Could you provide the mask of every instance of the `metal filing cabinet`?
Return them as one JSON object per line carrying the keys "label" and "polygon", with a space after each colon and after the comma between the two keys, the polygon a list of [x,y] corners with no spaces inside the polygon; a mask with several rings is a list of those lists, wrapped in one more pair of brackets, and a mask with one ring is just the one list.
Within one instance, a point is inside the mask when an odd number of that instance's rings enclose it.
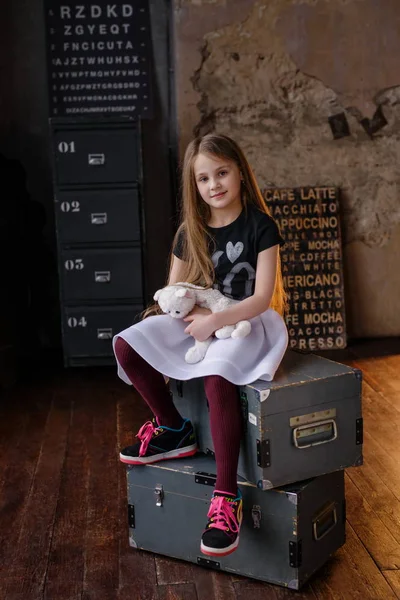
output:
{"label": "metal filing cabinet", "polygon": [[53,166],[54,196],[58,253],[63,352],[65,366],[114,364],[111,341],[114,334],[132,324],[144,308],[142,192],[140,121],[132,119],[105,119],[107,120],[50,119]]}

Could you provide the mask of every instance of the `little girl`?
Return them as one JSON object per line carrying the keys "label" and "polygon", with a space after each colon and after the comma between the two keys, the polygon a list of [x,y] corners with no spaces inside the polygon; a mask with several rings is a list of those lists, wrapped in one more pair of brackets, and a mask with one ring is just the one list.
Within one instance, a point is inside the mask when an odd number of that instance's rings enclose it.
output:
{"label": "little girl", "polygon": [[[224,311],[216,313],[197,307],[183,320],[164,315],[151,316],[114,336],[114,348],[120,377],[139,392],[154,414],[154,418],[143,425],[137,435],[139,442],[122,450],[119,456],[122,462],[134,465],[143,465],[171,458],[187,457],[196,453],[197,447],[195,432],[190,421],[181,416],[174,405],[165,382],[165,376],[180,380],[203,377],[209,408],[211,434],[214,444],[217,474],[216,484],[208,514],[208,522],[201,539],[201,552],[211,556],[224,556],[237,549],[242,515],[242,499],[237,487],[237,469],[242,431],[242,415],[237,385],[245,385],[260,378],[271,381],[287,347],[287,331],[282,317],[285,301],[278,249],[283,242],[276,224],[270,215],[252,171],[242,151],[232,139],[223,135],[210,134],[190,142],[184,157],[182,221],[174,240],[168,283],[187,282],[208,287],[216,287],[225,295],[238,301]],[[235,324],[242,320],[251,320],[252,329],[247,337],[240,339],[213,339],[205,358],[197,364],[187,364],[183,358],[194,340],[204,341],[221,327]]]}

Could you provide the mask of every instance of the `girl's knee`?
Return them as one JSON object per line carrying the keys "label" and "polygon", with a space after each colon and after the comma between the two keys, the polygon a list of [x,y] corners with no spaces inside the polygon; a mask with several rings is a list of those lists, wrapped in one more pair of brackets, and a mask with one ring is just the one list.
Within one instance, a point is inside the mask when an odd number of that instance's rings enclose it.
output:
{"label": "girl's knee", "polygon": [[130,345],[121,337],[117,337],[114,347],[115,354],[121,366],[123,367],[129,363],[132,357],[133,352],[134,352]]}
{"label": "girl's knee", "polygon": [[128,345],[126,341],[122,338],[121,337],[117,337],[116,340],[114,347],[116,352],[119,352],[125,349]]}

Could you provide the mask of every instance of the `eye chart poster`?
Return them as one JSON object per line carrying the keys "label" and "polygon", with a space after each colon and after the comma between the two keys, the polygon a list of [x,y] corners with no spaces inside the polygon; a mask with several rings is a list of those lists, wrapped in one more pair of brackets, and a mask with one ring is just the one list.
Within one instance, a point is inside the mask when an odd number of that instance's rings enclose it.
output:
{"label": "eye chart poster", "polygon": [[115,116],[151,117],[152,109],[150,82],[151,54],[151,36],[148,0],[112,3],[99,0],[93,3],[85,3],[80,0],[60,1],[46,0],[45,7],[50,117]]}

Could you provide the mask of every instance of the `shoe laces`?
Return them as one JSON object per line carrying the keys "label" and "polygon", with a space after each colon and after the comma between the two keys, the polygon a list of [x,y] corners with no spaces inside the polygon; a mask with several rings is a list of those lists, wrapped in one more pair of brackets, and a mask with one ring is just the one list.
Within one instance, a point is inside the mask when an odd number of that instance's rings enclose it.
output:
{"label": "shoe laces", "polygon": [[237,501],[230,500],[224,496],[214,496],[211,501],[211,504],[207,516],[212,521],[208,524],[208,528],[215,528],[224,531],[230,531],[234,533],[238,533],[240,527],[236,516],[234,507],[237,505]]}
{"label": "shoe laces", "polygon": [[148,446],[150,442],[154,435],[157,435],[160,428],[155,426],[155,419],[152,421],[148,421],[141,427],[136,436],[140,440],[141,444],[139,451],[139,456],[143,456],[146,454]]}

